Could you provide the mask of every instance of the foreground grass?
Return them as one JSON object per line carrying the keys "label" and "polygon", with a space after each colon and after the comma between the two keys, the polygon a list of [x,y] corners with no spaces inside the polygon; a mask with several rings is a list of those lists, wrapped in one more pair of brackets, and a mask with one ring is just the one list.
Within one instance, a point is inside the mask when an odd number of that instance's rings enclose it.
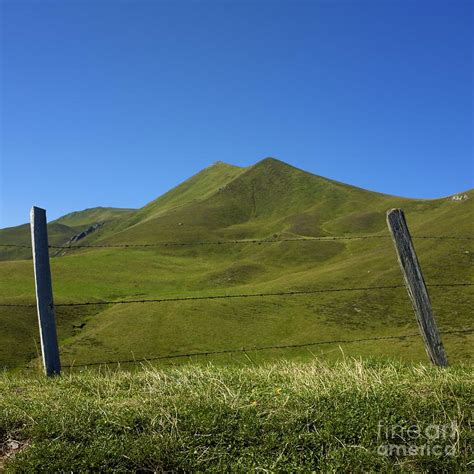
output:
{"label": "foreground grass", "polygon": [[[88,371],[63,376],[56,379],[8,374],[0,375],[0,443],[7,472],[92,470],[91,471],[235,470],[306,471],[311,470],[466,471],[474,467],[470,462],[472,391],[472,367],[452,367],[446,370],[390,362],[350,360],[331,364],[316,361],[304,364],[285,362],[241,368],[191,365],[157,370],[147,366],[137,372],[115,371]],[[18,449],[14,457],[7,451],[13,446]],[[387,456],[387,444],[397,447]]]}

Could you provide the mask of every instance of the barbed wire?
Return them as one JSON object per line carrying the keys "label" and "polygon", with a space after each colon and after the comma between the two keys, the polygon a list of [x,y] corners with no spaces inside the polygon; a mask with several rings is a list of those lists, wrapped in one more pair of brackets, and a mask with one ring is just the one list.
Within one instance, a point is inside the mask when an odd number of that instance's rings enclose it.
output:
{"label": "barbed wire", "polygon": [[[391,285],[364,287],[325,288],[306,290],[299,290],[275,292],[240,294],[214,295],[198,296],[176,297],[148,299],[118,300],[103,300],[84,302],[59,303],[54,305],[56,307],[81,306],[103,305],[124,304],[149,303],[177,302],[182,301],[216,300],[219,299],[244,298],[286,296],[292,296],[321,293],[342,292],[382,290],[398,289],[405,288],[405,285],[399,284],[397,285]],[[446,283],[428,284],[427,287],[435,288],[440,287],[465,287],[474,286],[474,283],[463,282],[457,283]],[[0,307],[36,307],[36,304],[23,304],[8,303],[4,304],[0,304]]]}
{"label": "barbed wire", "polygon": [[8,244],[0,244],[0,247],[5,247],[22,248],[30,249],[33,247],[26,245]]}
{"label": "barbed wire", "polygon": [[[145,244],[112,244],[82,245],[49,245],[48,248],[59,250],[66,250],[88,248],[136,248],[159,247],[178,247],[185,246],[208,245],[250,244],[262,244],[269,243],[292,242],[332,241],[343,240],[353,240],[386,239],[392,237],[389,235],[362,235],[358,236],[328,236],[314,237],[294,238],[272,239],[242,239],[228,240],[206,241],[200,241],[178,242],[168,241]],[[468,236],[412,236],[413,239],[436,240],[474,240],[474,237]],[[0,244],[0,247],[6,247],[30,249],[33,248],[28,245],[10,244]]]}
{"label": "barbed wire", "polygon": [[[105,305],[147,303],[154,303],[242,298],[292,296],[322,293],[360,291],[386,290],[406,288],[404,284],[379,286],[338,288],[323,288],[307,290],[300,290],[260,293],[221,295],[193,296],[146,299],[122,300],[105,300],[71,303],[59,303],[54,306],[59,307]],[[165,247],[177,247],[199,245],[256,244],[288,242],[300,242],[379,239],[391,238],[391,235],[362,235],[360,236],[330,236],[299,238],[267,239],[249,239],[183,242],[159,242],[147,244],[115,244],[48,246],[52,249],[71,250],[85,248],[128,248]],[[211,355],[279,349],[299,348],[327,344],[343,344],[384,340],[404,339],[419,336],[419,333],[394,336],[376,336],[368,338],[354,339],[344,339],[312,342],[306,343],[234,349],[228,349],[159,356],[155,356],[150,358],[95,362],[75,365],[63,365],[64,368],[84,367],[111,364],[118,364],[139,363],[156,360]],[[474,240],[474,237],[466,236],[413,236],[412,239],[455,240]],[[461,282],[459,283],[440,283],[426,285],[430,287],[465,287],[474,286],[474,283]],[[13,307],[34,308],[37,304],[22,304],[9,303],[0,305],[0,307]],[[456,334],[473,332],[473,328],[445,331],[440,334]],[[15,244],[0,244],[0,247],[31,249],[31,246]]]}
{"label": "barbed wire", "polygon": [[[345,339],[321,341],[312,342],[297,344],[290,344],[270,346],[251,347],[247,348],[214,350],[177,354],[158,356],[154,356],[147,358],[109,361],[93,362],[78,364],[62,365],[63,368],[75,368],[102,365],[119,364],[142,363],[152,361],[199,356],[220,355],[234,353],[242,353],[278,349],[276,350],[308,347],[320,345],[357,343],[364,342],[386,340],[393,340],[410,338],[415,337],[420,337],[420,333],[411,333],[411,334],[392,336],[376,336],[367,338],[351,339]],[[469,333],[474,331],[474,328],[465,328],[441,332],[441,335]]]}
{"label": "barbed wire", "polygon": [[[344,339],[319,341],[297,344],[291,344],[268,346],[253,347],[233,349],[214,350],[186,353],[174,354],[137,359],[126,359],[110,361],[100,361],[78,364],[70,364],[62,365],[62,368],[79,368],[84,367],[105,365],[118,364],[143,363],[151,361],[181,358],[198,356],[221,355],[233,353],[243,353],[276,349],[277,350],[287,349],[308,347],[320,345],[357,343],[384,340],[401,340],[414,337],[419,337],[420,333],[412,333],[410,334],[391,336],[376,336],[367,338],[351,339]],[[474,332],[474,328],[464,328],[445,331],[441,331],[441,335],[466,334]],[[15,368],[32,369],[32,366],[10,366],[2,365],[1,368]]]}

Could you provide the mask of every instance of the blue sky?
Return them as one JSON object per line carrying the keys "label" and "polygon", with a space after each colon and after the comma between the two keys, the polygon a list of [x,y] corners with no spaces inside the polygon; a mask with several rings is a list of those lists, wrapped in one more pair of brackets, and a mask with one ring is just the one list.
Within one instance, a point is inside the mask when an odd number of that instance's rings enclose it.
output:
{"label": "blue sky", "polygon": [[473,2],[457,0],[248,1],[173,1],[1,0],[1,228],[26,222],[31,204],[47,208],[50,220],[73,210],[97,206],[140,207],[217,159],[245,167],[269,155],[314,173],[373,190],[404,196],[430,198],[453,194],[474,186],[473,153]]}

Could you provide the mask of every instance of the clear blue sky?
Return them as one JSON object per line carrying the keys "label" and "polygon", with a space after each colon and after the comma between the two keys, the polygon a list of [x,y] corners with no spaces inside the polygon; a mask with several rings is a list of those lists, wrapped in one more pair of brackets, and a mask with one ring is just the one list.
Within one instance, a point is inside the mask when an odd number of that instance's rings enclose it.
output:
{"label": "clear blue sky", "polygon": [[244,167],[270,155],[314,173],[373,190],[405,196],[431,198],[459,192],[474,186],[473,155],[473,1],[464,0],[256,1],[199,1],[1,0],[1,109],[1,183],[2,227],[26,223],[31,204],[47,208],[50,220],[73,210],[97,206],[139,207],[218,159]]}

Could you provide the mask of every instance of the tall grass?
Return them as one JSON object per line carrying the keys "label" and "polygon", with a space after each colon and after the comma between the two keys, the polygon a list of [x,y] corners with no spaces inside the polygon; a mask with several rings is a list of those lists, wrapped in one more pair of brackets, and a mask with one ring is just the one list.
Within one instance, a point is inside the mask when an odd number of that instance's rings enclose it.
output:
{"label": "tall grass", "polygon": [[[421,365],[405,365],[397,362],[348,360],[331,364],[315,360],[310,363],[280,362],[259,366],[227,367],[187,365],[175,368],[157,369],[145,366],[139,371],[87,370],[53,379],[6,373],[0,376],[0,439],[6,472],[59,471],[164,471],[308,471],[312,470],[353,471],[466,471],[473,468],[471,455],[472,367],[462,366],[442,370]],[[13,440],[18,441],[15,457],[8,450]],[[386,446],[395,446],[390,454]]]}

